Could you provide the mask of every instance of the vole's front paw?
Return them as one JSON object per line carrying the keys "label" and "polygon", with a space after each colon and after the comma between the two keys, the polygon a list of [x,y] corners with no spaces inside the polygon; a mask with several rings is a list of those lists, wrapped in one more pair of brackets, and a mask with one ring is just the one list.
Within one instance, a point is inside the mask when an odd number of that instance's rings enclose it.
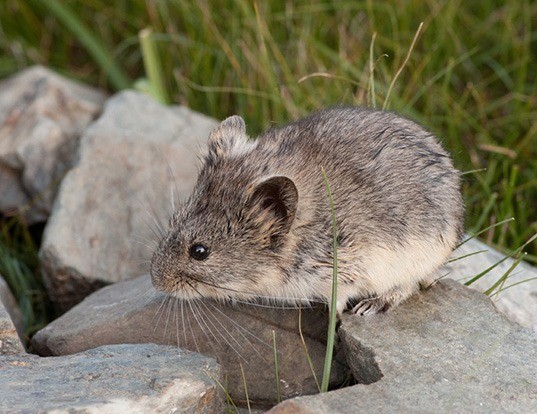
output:
{"label": "vole's front paw", "polygon": [[414,289],[410,288],[399,288],[399,287],[391,290],[384,294],[369,298],[362,299],[349,312],[360,315],[370,315],[385,312],[401,303],[411,295]]}
{"label": "vole's front paw", "polygon": [[383,297],[375,297],[371,298],[367,298],[362,300],[349,311],[354,314],[363,315],[367,315],[376,314],[380,312],[383,312],[387,310],[386,306],[387,304]]}

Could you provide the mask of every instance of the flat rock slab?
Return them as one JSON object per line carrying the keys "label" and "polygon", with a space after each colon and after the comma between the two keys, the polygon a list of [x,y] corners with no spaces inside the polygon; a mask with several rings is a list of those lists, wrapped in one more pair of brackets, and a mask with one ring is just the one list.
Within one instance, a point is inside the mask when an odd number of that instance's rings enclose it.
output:
{"label": "flat rock slab", "polygon": [[25,353],[25,349],[21,340],[22,330],[22,315],[14,298],[5,280],[0,275],[0,355],[13,355]]}
{"label": "flat rock slab", "polygon": [[[454,252],[453,259],[460,258],[447,264],[444,269],[447,276],[463,283],[499,262],[502,262],[474,283],[470,287],[479,291],[483,292],[492,287],[511,267],[516,260],[508,257],[476,239],[471,239]],[[503,289],[498,294],[498,289],[490,296],[498,309],[512,320],[537,332],[537,268],[521,261],[511,273],[506,281],[498,288]],[[470,254],[473,256],[463,257]]]}
{"label": "flat rock slab", "polygon": [[167,108],[153,101],[149,96],[131,91],[127,91],[114,96],[107,101],[101,117],[84,131],[80,144],[77,164],[64,178],[57,197],[52,214],[46,226],[40,253],[41,264],[47,287],[53,300],[65,311],[93,291],[106,284],[130,278],[147,272],[152,252],[173,210],[173,203],[189,195],[197,174],[198,156],[216,122],[202,115],[180,107]]}
{"label": "flat rock slab", "polygon": [[[211,302],[200,302],[190,305],[156,292],[152,287],[149,275],[108,286],[91,295],[81,303],[37,333],[32,342],[39,355],[62,355],[74,353],[108,343],[138,343],[151,342],[165,344],[174,344],[215,357],[224,368],[227,376],[227,388],[235,403],[245,402],[244,380],[240,370],[242,366],[250,400],[254,403],[271,406],[277,401],[273,344],[273,332],[275,333],[281,394],[285,398],[319,392],[303,345],[307,346],[317,376],[320,380],[324,361],[327,314],[323,307],[302,310],[300,314],[304,344],[300,338],[298,310],[247,306],[227,306]],[[333,366],[333,383],[342,383],[349,375],[347,365],[335,362]]]}
{"label": "flat rock slab", "polygon": [[0,387],[2,394],[0,401],[0,411],[14,413],[38,412],[42,413],[103,412],[145,413],[153,412],[172,413],[203,413],[210,414],[223,411],[223,391],[217,383],[223,381],[221,369],[212,359],[174,347],[151,344],[138,345],[109,345],[74,355],[50,358],[41,358],[33,355],[0,357]]}
{"label": "flat rock slab", "polygon": [[105,93],[70,80],[40,66],[36,66],[25,70],[0,83],[0,195],[0,212],[7,214],[22,214],[29,223],[45,221],[50,212],[58,186],[66,171],[71,167],[81,133],[84,129],[101,111],[105,98]]}
{"label": "flat rock slab", "polygon": [[429,290],[420,294],[389,313],[367,317],[345,314],[339,331],[354,375],[362,384],[316,396],[293,399],[276,406],[270,413],[332,413],[367,412],[484,412],[537,412],[537,334],[512,322],[498,312],[487,297],[452,280],[440,281]]}

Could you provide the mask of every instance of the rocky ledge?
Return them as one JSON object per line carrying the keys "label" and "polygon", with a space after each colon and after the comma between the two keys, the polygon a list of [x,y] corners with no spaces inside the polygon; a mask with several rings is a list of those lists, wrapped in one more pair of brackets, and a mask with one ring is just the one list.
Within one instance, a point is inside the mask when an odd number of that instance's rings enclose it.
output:
{"label": "rocky ledge", "polygon": [[325,394],[288,400],[272,409],[269,413],[333,413],[366,412],[471,412],[475,413],[514,412],[534,412],[537,408],[537,334],[514,323],[498,312],[487,297],[452,281],[436,283],[429,291],[423,292],[391,312],[367,318],[345,315],[339,331],[349,364],[356,379],[360,384]]}

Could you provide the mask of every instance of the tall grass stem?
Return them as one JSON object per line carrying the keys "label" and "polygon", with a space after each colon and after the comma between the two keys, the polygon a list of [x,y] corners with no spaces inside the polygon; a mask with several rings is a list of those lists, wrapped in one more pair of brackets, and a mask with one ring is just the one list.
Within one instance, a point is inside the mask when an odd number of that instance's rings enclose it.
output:
{"label": "tall grass stem", "polygon": [[336,218],[332,193],[329,181],[323,166],[321,169],[327,192],[330,204],[332,222],[333,242],[333,273],[331,299],[329,310],[329,321],[327,337],[327,342],[324,366],[323,375],[321,386],[321,392],[327,392],[329,385],[331,368],[335,341],[337,314],[337,278],[338,274],[337,261],[337,238],[338,234]]}
{"label": "tall grass stem", "polygon": [[374,32],[371,40],[369,52],[369,81],[370,99],[370,103],[373,108],[376,108],[376,94],[375,89],[374,70],[375,66],[374,61],[374,45],[377,34],[378,33]]}
{"label": "tall grass stem", "polygon": [[165,84],[161,62],[156,47],[153,36],[153,30],[149,27],[148,27],[140,31],[139,36],[140,43],[144,66],[150,87],[150,92],[157,101],[165,105],[170,103],[170,99]]}

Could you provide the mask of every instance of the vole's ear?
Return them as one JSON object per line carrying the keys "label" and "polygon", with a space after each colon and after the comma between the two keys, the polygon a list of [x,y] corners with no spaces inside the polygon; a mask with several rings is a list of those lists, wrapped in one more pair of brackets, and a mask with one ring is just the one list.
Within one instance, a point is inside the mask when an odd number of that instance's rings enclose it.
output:
{"label": "vole's ear", "polygon": [[223,120],[216,129],[213,130],[210,135],[208,141],[209,152],[217,156],[222,156],[231,153],[233,150],[242,148],[241,146],[248,143],[248,138],[246,134],[246,128],[244,120],[240,116],[234,115]]}
{"label": "vole's ear", "polygon": [[256,185],[250,198],[250,217],[257,225],[263,238],[269,243],[269,247],[274,249],[280,246],[285,236],[289,231],[294,220],[296,213],[298,201],[298,191],[294,183],[290,178],[283,176],[276,176],[267,179]]}

